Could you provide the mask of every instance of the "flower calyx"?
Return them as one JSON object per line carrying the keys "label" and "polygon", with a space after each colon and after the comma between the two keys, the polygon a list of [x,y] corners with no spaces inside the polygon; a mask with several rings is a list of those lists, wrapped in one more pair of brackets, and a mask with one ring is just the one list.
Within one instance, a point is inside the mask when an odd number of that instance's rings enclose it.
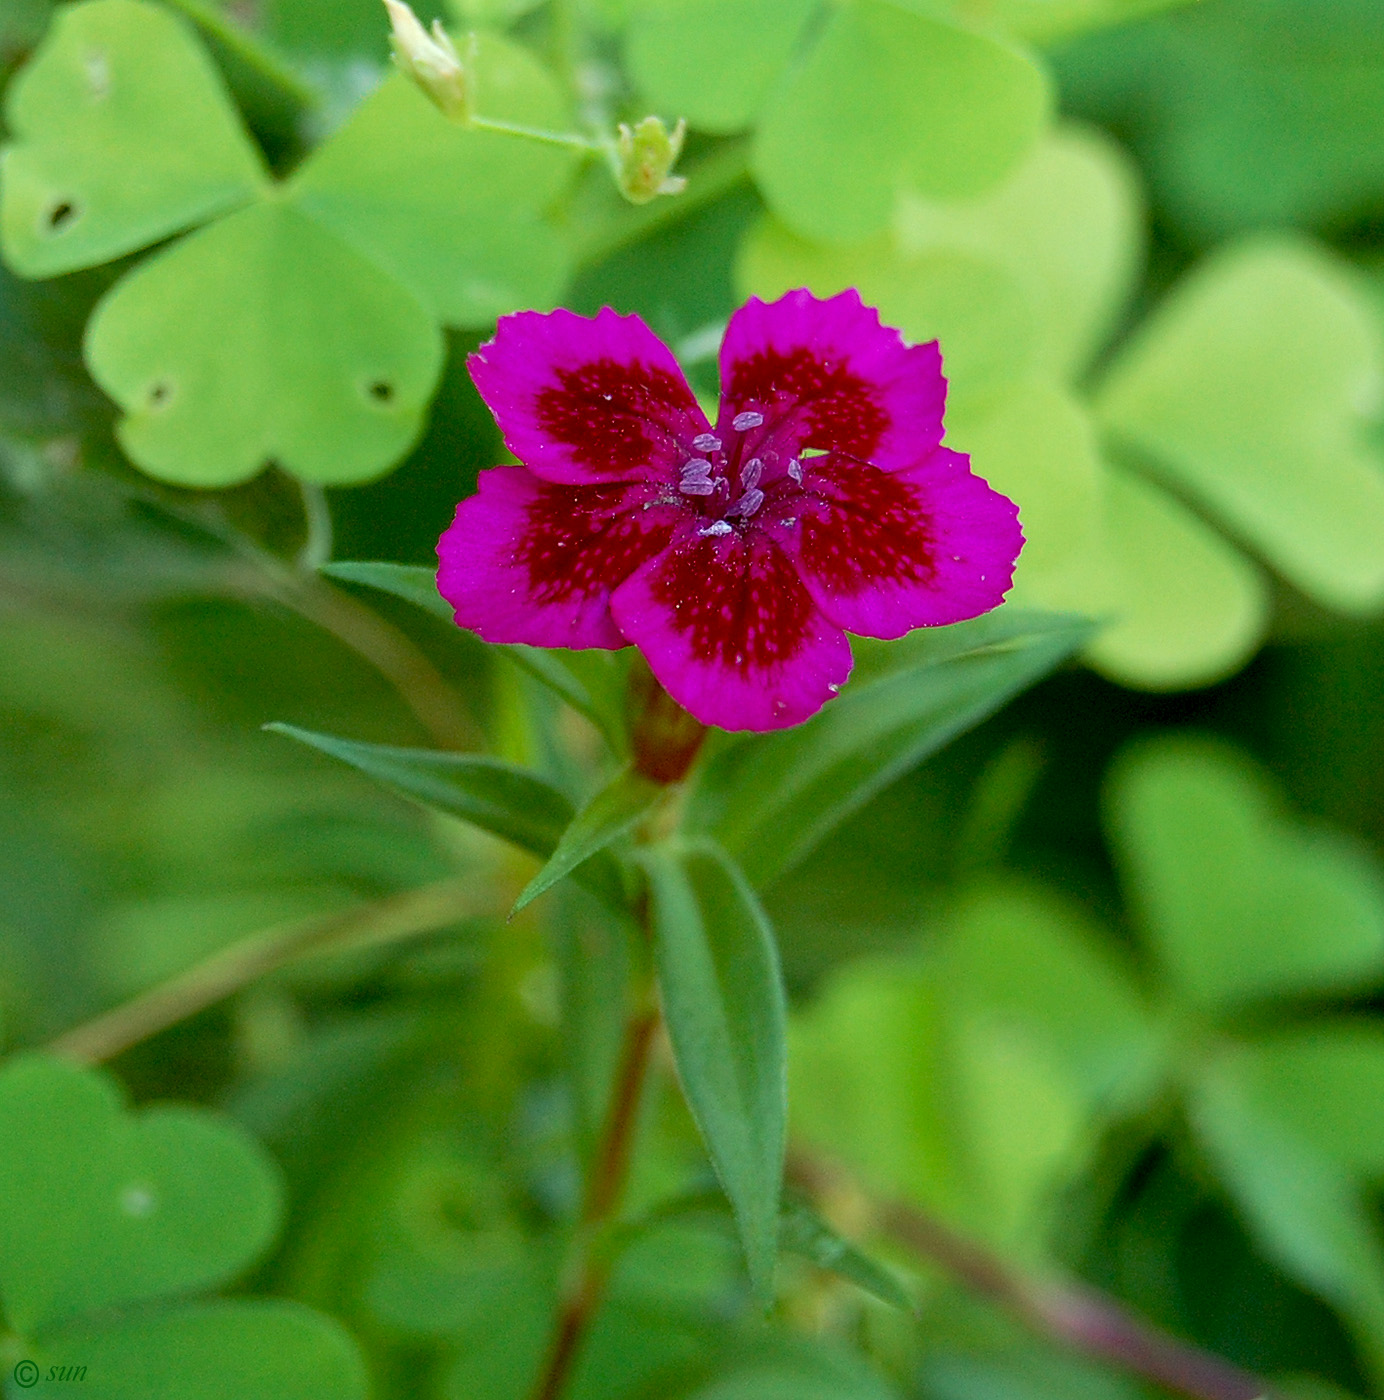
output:
{"label": "flower calyx", "polygon": [[676,195],[686,188],[686,178],[670,174],[681,153],[686,134],[686,122],[680,118],[671,133],[661,118],[653,115],[643,118],[632,127],[622,122],[618,127],[612,155],[614,176],[621,193],[632,204],[646,204],[661,195]]}

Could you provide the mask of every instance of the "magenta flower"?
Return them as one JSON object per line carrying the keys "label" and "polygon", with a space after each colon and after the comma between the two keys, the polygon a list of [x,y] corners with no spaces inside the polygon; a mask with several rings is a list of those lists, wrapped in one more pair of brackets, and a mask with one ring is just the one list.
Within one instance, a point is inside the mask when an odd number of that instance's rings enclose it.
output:
{"label": "magenta flower", "polygon": [[798,290],[769,305],[754,298],[732,316],[720,352],[722,401],[716,426],[707,421],[672,354],[639,318],[605,309],[591,319],[565,311],[507,315],[468,366],[520,466],[488,469],[439,542],[439,587],[459,622],[488,641],[574,648],[637,646],[668,693],[701,722],[734,730],[768,730],[801,723],[841,689],[852,667],[847,631],[881,638],[977,616],[1003,601],[1023,539],[1014,505],[971,472],[967,456],[941,446],[946,386],[937,343],[910,347],[850,290],[824,301]]}

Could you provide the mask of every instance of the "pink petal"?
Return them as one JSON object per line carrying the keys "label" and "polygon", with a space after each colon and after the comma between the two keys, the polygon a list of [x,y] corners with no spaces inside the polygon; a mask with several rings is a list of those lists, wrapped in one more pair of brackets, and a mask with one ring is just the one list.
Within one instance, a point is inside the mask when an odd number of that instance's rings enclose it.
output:
{"label": "pink petal", "polygon": [[673,480],[684,462],[698,455],[691,442],[710,428],[672,353],[637,316],[622,316],[607,307],[590,319],[562,309],[550,313],[522,312],[500,318],[495,337],[481,346],[467,361],[474,382],[499,423],[507,447],[525,466],[546,480],[571,484],[633,480]]}
{"label": "pink petal", "polygon": [[877,311],[864,305],[854,289],[824,300],[798,289],[769,304],[753,297],[732,316],[720,351],[722,405],[717,432],[734,441],[733,421],[746,415],[763,414],[764,426],[748,431],[742,453],[781,461],[781,470],[805,447],[844,451],[891,471],[909,466],[942,441],[946,386],[937,342],[908,347],[897,330],[882,326]]}
{"label": "pink petal", "polygon": [[895,638],[916,627],[947,624],[976,616],[999,605],[1011,584],[1015,562],[1024,541],[1015,505],[971,471],[967,455],[939,447],[914,466],[894,473],[835,453],[805,462],[804,488],[813,505],[803,507],[797,556],[803,579],[825,615],[847,631],[880,638]]}
{"label": "pink petal", "polygon": [[845,634],[822,615],[783,549],[761,532],[731,532],[721,537],[700,535],[695,525],[685,525],[667,551],[648,562],[614,592],[611,611],[621,632],[643,652],[656,677],[672,697],[701,722],[730,730],[770,730],[798,724],[818,711],[848,679],[852,660]]}
{"label": "pink petal", "polygon": [[628,643],[610,620],[610,592],[646,560],[666,547],[683,510],[663,502],[659,488],[640,483],[577,487],[548,484],[521,467],[499,467],[480,472],[477,493],[460,503],[453,522],[439,540],[438,590],[454,608],[457,623],[490,642],[585,648],[620,648]]}

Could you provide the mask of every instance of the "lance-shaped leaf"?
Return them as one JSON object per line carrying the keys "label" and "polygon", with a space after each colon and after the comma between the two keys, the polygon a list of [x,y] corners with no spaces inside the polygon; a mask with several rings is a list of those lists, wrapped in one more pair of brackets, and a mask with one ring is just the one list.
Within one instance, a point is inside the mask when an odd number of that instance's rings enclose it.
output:
{"label": "lance-shaped leaf", "polygon": [[797,862],[830,830],[882,788],[1078,650],[1089,639],[1094,626],[1084,619],[1054,614],[1028,613],[1006,609],[951,627],[920,630],[899,641],[883,644],[857,642],[857,673],[840,698],[804,725],[723,748],[708,762],[690,799],[687,829],[709,831],[740,862],[756,885],[764,885]]}
{"label": "lance-shaped leaf", "polygon": [[[602,731],[616,753],[623,754],[628,744],[622,710],[628,657],[600,649],[581,651],[542,648],[516,644],[497,649],[594,723]],[[322,573],[345,582],[371,587],[411,602],[447,622],[453,621],[453,608],[437,593],[435,568],[382,562],[339,561],[322,566]]]}
{"label": "lance-shaped leaf", "polygon": [[589,860],[625,834],[648,812],[666,789],[631,768],[624,771],[592,797],[567,826],[548,860],[516,899],[511,917],[567,875],[575,872]]}
{"label": "lance-shaped leaf", "polygon": [[772,1290],[786,1134],[786,1010],[773,932],[743,873],[712,842],[660,845],[644,855],[652,906],[656,958],[662,1000],[680,1080],[720,1181],[734,1209],[754,1288],[766,1300]]}
{"label": "lance-shaped leaf", "polygon": [[333,235],[286,203],[260,203],[220,221],[145,262],[102,299],[88,327],[86,353],[92,374],[126,413],[118,431],[124,447],[145,471],[164,480],[207,488],[247,481],[272,460],[307,480],[333,484],[357,483],[379,475],[415,441],[442,365],[445,347],[438,326],[409,292]]}
{"label": "lance-shaped leaf", "polygon": [[[276,722],[266,727],[343,761],[400,794],[471,823],[543,858],[551,855],[574,816],[572,804],[564,794],[532,772],[491,757],[380,745],[347,740]],[[610,860],[588,860],[580,876],[582,883],[616,910],[625,910],[623,888],[618,871]]]}
{"label": "lance-shaped leaf", "polygon": [[10,90],[5,115],[15,138],[0,161],[1,219],[5,257],[23,276],[44,277],[105,262],[255,199],[266,182],[262,161],[238,118],[214,65],[184,22],[163,7],[136,0],[94,0],[60,8],[49,36]]}

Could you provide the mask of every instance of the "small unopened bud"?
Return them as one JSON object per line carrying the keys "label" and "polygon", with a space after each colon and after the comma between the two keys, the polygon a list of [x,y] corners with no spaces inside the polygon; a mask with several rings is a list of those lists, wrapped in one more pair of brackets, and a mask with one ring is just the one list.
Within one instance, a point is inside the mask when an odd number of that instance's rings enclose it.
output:
{"label": "small unopened bud", "polygon": [[632,203],[641,204],[649,202],[660,195],[675,195],[686,187],[686,179],[670,173],[680,154],[686,133],[686,122],[680,119],[671,134],[660,117],[648,115],[632,128],[625,124],[619,124],[615,152],[616,180],[622,194]]}
{"label": "small unopened bud", "polygon": [[426,31],[406,0],[383,0],[391,21],[391,41],[396,63],[419,87],[447,117],[465,123],[472,117],[474,109],[474,36],[469,36],[466,62],[461,57],[439,21],[434,21],[431,33]]}

